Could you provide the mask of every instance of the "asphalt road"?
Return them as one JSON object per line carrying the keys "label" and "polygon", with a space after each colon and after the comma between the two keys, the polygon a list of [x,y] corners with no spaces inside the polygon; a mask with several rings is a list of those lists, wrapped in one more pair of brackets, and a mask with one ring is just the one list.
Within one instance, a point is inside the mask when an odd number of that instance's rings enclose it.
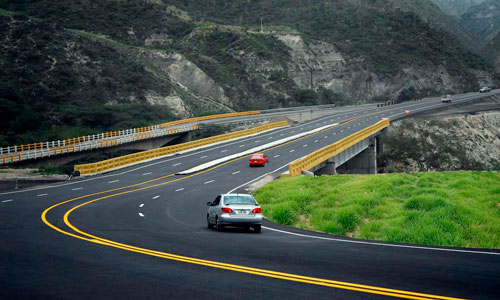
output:
{"label": "asphalt road", "polygon": [[[266,221],[261,234],[234,229],[218,232],[206,228],[206,201],[212,201],[218,194],[237,189],[241,191],[254,180],[267,174],[284,172],[288,163],[379,121],[383,117],[394,119],[405,117],[404,110],[410,110],[410,114],[424,110],[433,109],[484,96],[474,93],[455,97],[453,103],[444,105],[439,99],[430,99],[385,107],[368,107],[362,112],[344,112],[292,127],[284,128],[256,136],[150,162],[96,177],[76,179],[60,185],[0,194],[0,299],[295,299],[382,299],[395,297],[413,299],[500,299],[500,250],[464,249],[392,244],[355,240],[283,227]],[[248,168],[248,157],[243,157],[192,175],[174,175],[179,172],[223,156],[234,154],[271,141],[342,121],[349,122],[265,151],[271,162],[263,168]]]}

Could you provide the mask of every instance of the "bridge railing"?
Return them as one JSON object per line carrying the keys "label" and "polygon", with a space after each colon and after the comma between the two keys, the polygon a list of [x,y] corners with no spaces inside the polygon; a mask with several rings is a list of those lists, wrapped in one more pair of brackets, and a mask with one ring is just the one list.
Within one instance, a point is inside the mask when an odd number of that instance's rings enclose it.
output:
{"label": "bridge railing", "polygon": [[88,140],[84,142],[69,144],[58,146],[55,142],[53,147],[34,149],[35,150],[6,154],[0,155],[0,163],[4,164],[6,163],[52,156],[64,154],[111,147],[119,145],[167,135],[171,135],[194,130],[198,128],[199,124],[189,124],[173,128],[135,133],[133,132],[127,135],[119,136],[106,137],[102,139]]}
{"label": "bridge railing", "polygon": [[301,175],[302,170],[309,170],[332,157],[346,150],[357,143],[391,125],[389,119],[385,119],[375,124],[365,128],[353,134],[330,145],[313,152],[306,156],[289,164],[289,174],[283,174],[282,177],[293,177]]}
{"label": "bridge railing", "polygon": [[176,145],[168,146],[123,156],[106,160],[100,162],[78,165],[74,166],[74,170],[80,172],[80,175],[88,175],[101,173],[152,159],[202,146],[208,145],[241,137],[288,125],[288,121],[283,121],[281,122],[271,123],[253,128],[238,131],[211,137],[188,142]]}
{"label": "bridge railing", "polygon": [[111,131],[97,134],[78,137],[63,140],[42,142],[30,144],[13,146],[0,148],[0,164],[15,162],[23,160],[45,157],[73,152],[85,151],[100,148],[110,147],[131,142],[193,130],[198,128],[198,122],[213,119],[259,114],[260,110],[243,112],[213,115],[186,119],[154,125],[144,127],[115,131]]}

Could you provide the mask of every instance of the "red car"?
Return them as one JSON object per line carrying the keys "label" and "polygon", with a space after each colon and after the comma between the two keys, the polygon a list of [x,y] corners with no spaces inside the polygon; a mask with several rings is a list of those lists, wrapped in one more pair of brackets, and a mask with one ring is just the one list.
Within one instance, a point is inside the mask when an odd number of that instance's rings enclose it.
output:
{"label": "red car", "polygon": [[269,162],[268,157],[261,153],[254,153],[250,158],[249,163],[250,167],[255,166],[264,166],[266,162],[267,163]]}

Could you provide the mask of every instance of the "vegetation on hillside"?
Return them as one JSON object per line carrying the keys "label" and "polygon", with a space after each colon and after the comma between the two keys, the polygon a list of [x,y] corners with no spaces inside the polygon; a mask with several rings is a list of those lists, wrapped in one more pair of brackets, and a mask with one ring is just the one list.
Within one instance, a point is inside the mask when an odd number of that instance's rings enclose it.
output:
{"label": "vegetation on hillside", "polygon": [[261,206],[265,217],[277,223],[356,238],[392,242],[428,245],[489,248],[500,249],[500,173],[456,172],[438,173],[394,174],[374,175],[339,175],[333,176],[284,178],[273,182],[256,191],[254,195]]}
{"label": "vegetation on hillside", "polygon": [[484,69],[489,65],[478,56],[463,49],[455,38],[444,32],[432,28],[417,15],[389,7],[385,1],[362,1],[358,3],[347,1],[321,1],[313,2],[305,0],[286,1],[282,0],[270,0],[263,2],[248,1],[214,2],[208,4],[204,1],[192,1],[188,4],[180,0],[168,0],[200,19],[208,20],[213,22],[258,28],[262,19],[266,26],[289,26],[308,36],[334,43],[342,52],[354,60],[362,58],[365,66],[378,72],[394,74],[403,66],[425,60],[437,65],[444,62],[451,74],[466,74],[469,67]]}
{"label": "vegetation on hillside", "polygon": [[[447,120],[423,119],[417,121],[413,120],[406,120],[399,122],[396,128],[393,127],[383,134],[380,142],[384,145],[384,152],[379,155],[379,166],[387,166],[389,172],[430,171],[467,170],[495,170],[500,171],[500,159],[493,153],[489,155],[483,147],[480,152],[486,152],[479,156],[477,149],[483,144],[495,144],[495,130],[491,130],[495,125],[491,124],[487,125],[483,124],[473,127],[468,123],[463,124],[455,119]],[[463,131],[468,129],[470,133],[464,134]]]}
{"label": "vegetation on hillside", "polygon": [[0,145],[35,142],[48,140],[69,138],[68,133],[82,135],[120,128],[149,125],[153,120],[171,120],[173,116],[168,109],[161,107],[154,109],[147,102],[144,95],[148,91],[155,91],[159,94],[167,95],[171,89],[170,83],[155,79],[141,64],[113,48],[67,31],[52,23],[19,15],[8,16],[0,14],[0,61],[0,126],[1,130]]}
{"label": "vegetation on hillside", "polygon": [[[463,81],[464,90],[477,88],[470,68],[491,70],[483,59],[462,49],[455,38],[430,26],[415,14],[401,11],[382,1],[343,1],[269,0],[264,2],[246,1],[204,1],[164,0],[160,1],[116,0],[93,1],[89,0],[0,0],[0,54],[0,106],[2,110],[0,146],[70,137],[64,134],[83,134],[166,121],[176,117],[167,107],[148,104],[146,96],[150,93],[161,96],[180,96],[190,113],[198,114],[211,109],[210,104],[220,99],[203,100],[206,95],[200,95],[173,84],[167,72],[142,60],[140,55],[148,51],[159,51],[163,54],[180,53],[209,76],[231,101],[226,106],[233,110],[261,109],[288,106],[336,103],[340,105],[349,103],[350,97],[321,87],[311,90],[298,87],[288,74],[287,68],[292,61],[287,46],[269,32],[300,34],[305,41],[322,40],[335,45],[353,68],[372,71],[385,78],[394,77],[401,69],[415,65],[444,65],[450,74],[455,75]],[[423,90],[412,90],[409,86],[402,98],[421,94]],[[260,32],[261,18],[264,25],[264,32]]]}

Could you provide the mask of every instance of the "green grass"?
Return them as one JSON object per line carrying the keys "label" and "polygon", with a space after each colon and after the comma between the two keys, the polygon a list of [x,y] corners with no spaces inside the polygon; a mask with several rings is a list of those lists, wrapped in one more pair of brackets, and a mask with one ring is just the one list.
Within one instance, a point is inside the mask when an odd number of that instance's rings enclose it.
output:
{"label": "green grass", "polygon": [[15,12],[3,9],[0,9],[0,14],[3,15],[8,15],[10,16],[15,15]]}
{"label": "green grass", "polygon": [[281,224],[363,239],[430,245],[489,248],[500,249],[500,173],[476,172],[444,172],[436,173],[366,175],[341,175],[335,176],[283,178],[275,181],[256,191],[254,195],[263,208],[264,217]]}

